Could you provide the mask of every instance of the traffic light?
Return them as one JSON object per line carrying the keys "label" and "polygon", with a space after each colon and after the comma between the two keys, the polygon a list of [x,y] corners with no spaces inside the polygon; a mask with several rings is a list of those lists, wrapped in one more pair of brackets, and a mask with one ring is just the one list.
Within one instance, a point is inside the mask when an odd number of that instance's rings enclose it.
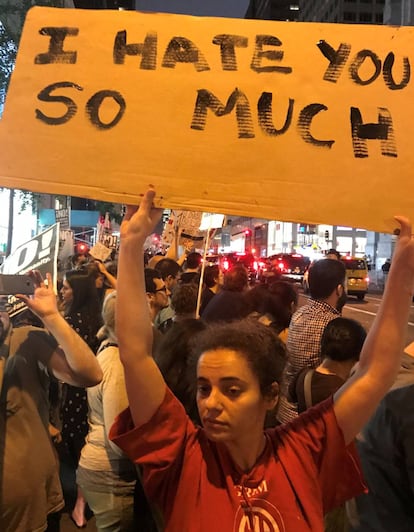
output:
{"label": "traffic light", "polygon": [[247,228],[244,231],[245,236],[247,237],[251,236],[252,232],[251,229]]}
{"label": "traffic light", "polygon": [[325,240],[328,242],[330,238],[329,232],[327,229],[325,232]]}

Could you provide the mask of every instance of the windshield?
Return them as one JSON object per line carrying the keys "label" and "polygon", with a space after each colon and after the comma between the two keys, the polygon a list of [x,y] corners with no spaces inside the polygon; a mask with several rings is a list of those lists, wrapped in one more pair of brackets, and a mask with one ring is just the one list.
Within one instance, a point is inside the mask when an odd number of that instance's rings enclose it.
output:
{"label": "windshield", "polygon": [[346,259],[342,261],[344,264],[347,270],[363,270],[368,269],[364,260],[352,259]]}

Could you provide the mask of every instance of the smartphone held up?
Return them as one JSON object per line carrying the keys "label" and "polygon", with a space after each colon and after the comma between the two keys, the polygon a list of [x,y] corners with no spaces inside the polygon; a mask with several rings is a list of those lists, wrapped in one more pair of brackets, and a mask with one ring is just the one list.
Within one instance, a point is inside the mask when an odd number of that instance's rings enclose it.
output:
{"label": "smartphone held up", "polygon": [[27,275],[16,275],[0,274],[0,295],[14,295],[18,294],[29,295],[33,295],[35,288],[33,280],[31,276]]}

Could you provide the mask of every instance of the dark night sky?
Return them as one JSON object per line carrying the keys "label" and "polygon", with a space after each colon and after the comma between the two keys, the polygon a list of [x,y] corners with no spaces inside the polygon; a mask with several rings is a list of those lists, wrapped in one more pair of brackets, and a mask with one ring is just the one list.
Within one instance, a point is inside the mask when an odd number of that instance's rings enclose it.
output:
{"label": "dark night sky", "polygon": [[205,16],[228,17],[242,18],[245,14],[250,0],[138,0],[136,4],[136,10],[165,12]]}

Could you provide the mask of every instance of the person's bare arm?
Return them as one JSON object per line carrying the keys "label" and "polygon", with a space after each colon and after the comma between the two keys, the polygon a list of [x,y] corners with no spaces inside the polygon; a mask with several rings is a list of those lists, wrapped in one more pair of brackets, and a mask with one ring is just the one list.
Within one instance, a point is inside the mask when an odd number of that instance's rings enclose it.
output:
{"label": "person's bare arm", "polygon": [[395,217],[401,226],[400,234],[396,247],[391,268],[381,303],[362,350],[359,364],[355,373],[334,395],[334,407],[338,423],[343,432],[346,443],[351,442],[374,412],[379,402],[392,385],[397,375],[405,343],[406,331],[413,294],[414,268],[414,241],[411,235],[411,225],[408,219],[401,217]]}
{"label": "person's bare arm", "polygon": [[101,273],[103,274],[110,285],[112,289],[116,290],[117,286],[117,281],[116,277],[109,273],[103,263],[99,261],[97,261],[98,267]]}
{"label": "person's bare arm", "polygon": [[94,354],[83,340],[70,326],[58,311],[56,297],[53,291],[51,275],[47,274],[47,286],[41,279],[39,275],[34,275],[36,286],[33,298],[23,295],[18,295],[26,304],[42,321],[46,328],[54,337],[59,345],[47,362],[49,368],[56,378],[72,385],[84,387],[96,385],[102,380],[102,372]]}
{"label": "person's bare arm", "polygon": [[166,386],[158,367],[151,356],[152,350],[153,333],[145,289],[143,249],[146,238],[152,233],[162,214],[162,209],[154,209],[152,205],[155,194],[155,190],[148,190],[144,196],[138,210],[133,207],[127,207],[126,215],[121,227],[121,241],[118,265],[116,313],[116,328],[121,362],[124,366],[125,380],[131,414],[136,427],[148,422],[164,399]]}

